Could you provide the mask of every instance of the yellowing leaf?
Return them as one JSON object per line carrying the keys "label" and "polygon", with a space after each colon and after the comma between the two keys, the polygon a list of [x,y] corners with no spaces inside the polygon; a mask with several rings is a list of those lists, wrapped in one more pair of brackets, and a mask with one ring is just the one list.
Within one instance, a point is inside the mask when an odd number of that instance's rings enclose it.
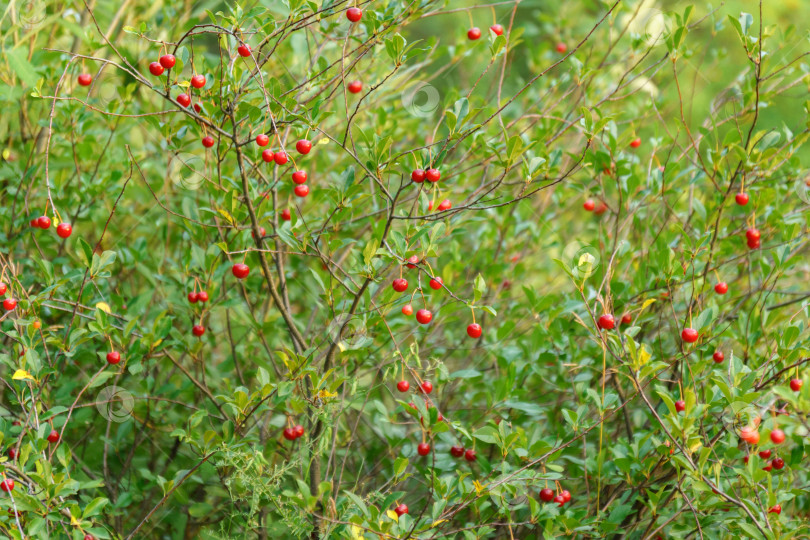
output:
{"label": "yellowing leaf", "polygon": [[35,380],[33,376],[28,372],[27,371],[22,369],[19,369],[13,374],[12,379],[15,380]]}
{"label": "yellowing leaf", "polygon": [[443,523],[449,521],[445,519],[441,519],[432,523],[430,527],[432,528],[437,526]]}
{"label": "yellowing leaf", "polygon": [[356,525],[352,525],[351,531],[352,537],[353,540],[360,540],[365,538],[363,534],[362,528]]}
{"label": "yellowing leaf", "polygon": [[474,480],[473,483],[474,486],[477,494],[478,494],[479,496],[484,489],[484,487],[478,480]]}
{"label": "yellowing leaf", "polygon": [[646,365],[649,360],[651,356],[650,352],[647,349],[645,345],[642,345],[638,355],[638,366],[642,366]]}
{"label": "yellowing leaf", "polygon": [[323,399],[336,397],[337,395],[338,394],[330,392],[328,390],[324,389],[323,389],[318,392],[317,397]]}
{"label": "yellowing leaf", "polygon": [[321,139],[320,139],[317,144],[327,144],[329,143],[329,139],[325,137]]}
{"label": "yellowing leaf", "polygon": [[392,519],[393,521],[398,522],[398,517],[397,513],[392,510],[387,510],[386,515],[387,513],[388,517]]}
{"label": "yellowing leaf", "polygon": [[105,302],[98,302],[95,306],[96,308],[109,314],[111,313],[111,309],[109,305]]}
{"label": "yellowing leaf", "polygon": [[235,222],[231,214],[224,209],[218,207],[218,211],[231,225],[235,225]]}

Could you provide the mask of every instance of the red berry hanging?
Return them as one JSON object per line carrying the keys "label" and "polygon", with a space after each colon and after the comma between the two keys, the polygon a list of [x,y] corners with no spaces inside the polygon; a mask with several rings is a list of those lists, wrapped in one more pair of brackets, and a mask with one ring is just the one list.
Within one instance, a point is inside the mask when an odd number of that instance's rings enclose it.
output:
{"label": "red berry hanging", "polygon": [[355,81],[350,82],[347,88],[350,93],[356,94],[361,92],[362,90],[362,82],[358,80],[353,80]]}
{"label": "red berry hanging", "polygon": [[467,326],[467,334],[472,338],[479,338],[482,334],[482,328],[478,323],[473,323]]}
{"label": "red berry hanging", "polygon": [[304,171],[295,171],[292,175],[292,179],[295,184],[304,184],[307,180],[307,173]]}
{"label": "red berry hanging", "polygon": [[72,233],[72,225],[63,222],[58,225],[56,229],[57,235],[62,238],[68,238]]}
{"label": "red berry hanging", "polygon": [[238,279],[242,279],[246,278],[249,274],[250,270],[249,266],[243,263],[238,263],[233,265],[232,270],[233,275]]}
{"label": "red berry hanging", "polygon": [[149,70],[151,74],[155,76],[159,76],[163,74],[164,70],[164,67],[158,62],[152,62],[149,66]]}
{"label": "red berry hanging", "polygon": [[206,79],[204,75],[194,75],[191,79],[191,86],[197,89],[200,89],[204,87],[206,83]]}
{"label": "red berry hanging", "polygon": [[307,196],[309,194],[309,190],[308,186],[301,184],[303,185],[297,185],[294,189],[294,191],[295,195],[302,198]]}
{"label": "red berry hanging", "polygon": [[112,352],[107,353],[106,358],[108,363],[111,364],[118,364],[120,361],[121,357],[119,352],[115,351],[110,351]]}
{"label": "red berry hanging", "polygon": [[171,69],[176,64],[176,59],[174,55],[170,54],[167,54],[160,57],[159,61],[162,67],[166,69]]}
{"label": "red berry hanging", "polygon": [[302,139],[296,142],[296,150],[301,154],[308,154],[312,147],[312,143],[306,139]]}
{"label": "red berry hanging", "polygon": [[82,86],[89,86],[92,82],[92,77],[90,74],[84,73],[85,74],[80,74],[78,77],[78,83]]}
{"label": "red berry hanging", "polygon": [[421,309],[417,311],[416,316],[417,321],[422,324],[427,324],[431,322],[432,318],[432,314],[429,310],[425,309]]}
{"label": "red berry hanging", "polygon": [[481,32],[479,28],[477,27],[473,27],[468,30],[467,35],[468,39],[471,40],[478,40],[481,36]]}
{"label": "red berry hanging", "polygon": [[355,7],[347,9],[346,14],[346,18],[352,22],[358,22],[362,17],[362,10]]}

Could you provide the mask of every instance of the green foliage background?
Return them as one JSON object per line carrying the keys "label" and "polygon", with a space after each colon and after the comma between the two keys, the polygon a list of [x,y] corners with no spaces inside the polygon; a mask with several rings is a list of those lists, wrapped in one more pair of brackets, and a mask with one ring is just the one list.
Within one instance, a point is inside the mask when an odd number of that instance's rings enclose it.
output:
{"label": "green foliage background", "polygon": [[[346,21],[347,2],[41,1],[7,2],[2,10],[0,217],[0,278],[18,305],[1,313],[0,471],[16,488],[0,494],[0,532],[10,538],[693,538],[807,538],[807,447],[810,383],[795,393],[787,384],[807,377],[810,178],[807,169],[808,32],[800,17],[808,2],[729,1],[719,6],[682,1],[366,2],[360,23]],[[254,137],[265,132],[293,158],[284,167],[264,163]],[[199,113],[176,103],[194,73],[206,75],[205,87],[191,92]],[[168,50],[178,56],[175,68],[157,78],[147,68]],[[309,197],[295,197],[289,175],[296,169],[308,172]],[[411,183],[412,169],[440,168],[441,182]],[[434,315],[426,326],[400,311],[407,302]],[[539,498],[546,487],[573,496],[563,507]],[[761,441],[752,447],[738,437],[749,426],[758,426]],[[474,462],[449,455],[459,445],[477,452]],[[281,431],[299,423],[306,435],[288,442]],[[237,281],[230,268],[244,260],[250,277]],[[582,210],[587,198],[607,206],[600,215]],[[600,332],[596,319],[610,313],[616,328]],[[759,229],[761,246],[748,248],[745,231]],[[41,214],[53,219],[48,231],[28,225]],[[685,326],[700,331],[695,345],[680,339]],[[187,293],[204,289],[210,300],[189,304]],[[484,329],[479,340],[464,331],[474,318]],[[302,137],[315,145],[305,157],[294,150]],[[408,293],[395,293],[391,281],[406,277]],[[63,221],[74,228],[64,241],[54,230]],[[363,81],[361,94],[343,92],[351,80]],[[252,46],[253,57],[237,56],[240,40]],[[778,427],[788,438],[777,446],[768,435]],[[480,41],[465,38],[472,24],[483,29]],[[121,351],[121,364],[106,364],[109,350]],[[416,391],[423,379],[434,384],[429,397]],[[94,75],[89,88],[76,83],[80,72]],[[496,21],[507,30],[502,37],[486,30]],[[751,197],[744,207],[733,202],[740,191]],[[714,293],[717,281],[728,282],[728,294]],[[401,379],[411,382],[407,395],[395,389]],[[427,457],[416,452],[423,440],[432,446]],[[201,147],[205,134],[216,138],[212,149]],[[785,467],[762,470],[777,457]]]}

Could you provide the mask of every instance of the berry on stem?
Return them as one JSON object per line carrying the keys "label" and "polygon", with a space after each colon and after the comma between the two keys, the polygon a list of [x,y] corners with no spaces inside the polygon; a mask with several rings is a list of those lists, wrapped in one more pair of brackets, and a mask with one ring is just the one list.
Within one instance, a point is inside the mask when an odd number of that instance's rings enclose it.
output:
{"label": "berry on stem", "polygon": [[89,86],[92,82],[92,76],[89,74],[85,73],[78,75],[78,81],[79,85],[84,86]]}
{"label": "berry on stem", "polygon": [[432,289],[437,290],[441,289],[443,286],[443,281],[441,277],[434,277],[429,281],[429,285]]}
{"label": "berry on stem", "polygon": [[409,510],[407,506],[403,503],[404,504],[399,504],[394,510],[398,517],[400,517],[405,514],[409,514]]}
{"label": "berry on stem", "polygon": [[640,147],[642,143],[641,139],[639,138],[634,138],[630,143],[630,147],[635,149]]}
{"label": "berry on stem", "polygon": [[676,412],[684,412],[686,407],[686,404],[684,400],[679,400],[677,401],[676,401],[674,405],[675,405]]}
{"label": "berry on stem", "polygon": [[432,314],[429,310],[425,309],[419,309],[416,314],[416,318],[418,322],[424,325],[430,323],[432,319]]}
{"label": "berry on stem", "polygon": [[203,88],[206,83],[206,79],[204,75],[193,75],[190,82],[192,87],[199,89]]}
{"label": "berry on stem", "polygon": [[392,287],[395,291],[399,292],[403,292],[407,290],[408,284],[407,279],[399,278],[392,281]]}
{"label": "berry on stem", "polygon": [[274,152],[270,149],[264,149],[262,153],[262,158],[264,162],[269,163],[273,162],[274,158]]}
{"label": "berry on stem", "polygon": [[246,44],[241,44],[237,49],[238,54],[242,57],[249,57],[251,53],[251,51],[250,47]]}
{"label": "berry on stem", "polygon": [[166,69],[170,69],[175,66],[176,61],[176,57],[171,54],[167,54],[160,57],[159,60],[160,64]]}
{"label": "berry on stem", "polygon": [[421,385],[420,384],[422,392],[426,394],[430,394],[433,390],[433,386],[431,382],[429,381],[423,381]]}
{"label": "berry on stem", "polygon": [[151,74],[155,76],[159,76],[163,74],[164,70],[164,67],[158,62],[152,62],[149,66],[149,70]]}
{"label": "berry on stem", "polygon": [[482,328],[478,323],[473,323],[467,326],[467,333],[469,337],[474,338],[479,338],[482,334]]}
{"label": "berry on stem", "polygon": [[504,29],[502,25],[498,24],[493,24],[495,25],[490,26],[490,30],[498,36],[503,35],[504,31]]}
{"label": "berry on stem", "polygon": [[51,224],[51,219],[46,216],[40,216],[37,220],[38,224],[38,227],[43,229],[47,229],[49,228]]}
{"label": "berry on stem", "polygon": [[429,454],[431,448],[429,444],[423,442],[418,445],[417,450],[418,454],[421,456],[425,456]]}
{"label": "berry on stem", "polygon": [[425,176],[428,181],[434,183],[439,181],[441,177],[441,174],[439,170],[434,168],[430,168],[425,171]]}
{"label": "berry on stem", "polygon": [[688,343],[692,343],[697,342],[699,335],[696,329],[690,328],[685,328],[682,332],[681,336],[683,340]]}
{"label": "berry on stem", "polygon": [[292,175],[292,179],[295,184],[303,184],[306,182],[307,178],[307,173],[304,171],[295,171]]}
{"label": "berry on stem", "polygon": [[194,325],[192,329],[193,336],[200,337],[205,334],[205,327],[201,325]]}
{"label": "berry on stem", "polygon": [[312,144],[308,139],[302,139],[296,142],[296,149],[299,153],[304,155],[309,153],[312,148]]}
{"label": "berry on stem", "polygon": [[358,80],[353,80],[355,81],[350,82],[347,88],[350,93],[356,94],[361,92],[362,90],[362,82]]}
{"label": "berry on stem", "polygon": [[70,224],[62,222],[57,226],[56,231],[58,236],[62,238],[68,238],[72,233],[72,227]]}
{"label": "berry on stem", "polygon": [[409,316],[413,314],[413,308],[411,304],[406,304],[401,310],[404,315]]}
{"label": "berry on stem", "polygon": [[362,12],[359,8],[354,7],[347,9],[346,14],[347,19],[352,22],[358,22],[362,17]]}
{"label": "berry on stem", "polygon": [[469,449],[467,450],[466,450],[464,455],[465,459],[469,462],[473,462],[476,461],[477,456],[476,455],[476,451],[473,449]]}
{"label": "berry on stem", "polygon": [[600,329],[607,330],[612,330],[615,326],[615,317],[611,314],[603,314],[598,318],[597,324]]}
{"label": "berry on stem", "polygon": [[541,490],[539,494],[539,498],[544,502],[551,502],[554,498],[555,496],[553,491],[549,488],[545,488]]}
{"label": "berry on stem", "polygon": [[398,382],[396,386],[397,386],[398,391],[403,392],[403,393],[408,391],[410,386],[408,381],[402,380]]}
{"label": "berry on stem", "polygon": [[289,209],[283,209],[281,213],[282,220],[286,221],[290,221],[291,219],[291,213]]}
{"label": "berry on stem", "polygon": [[202,140],[202,145],[206,148],[210,148],[214,146],[215,142],[214,138],[210,136],[205,136]]}
{"label": "berry on stem", "polygon": [[303,185],[297,185],[294,189],[294,191],[295,195],[302,198],[307,196],[309,194],[309,190],[308,186],[301,184]]}
{"label": "berry on stem", "polygon": [[477,27],[473,27],[468,30],[467,35],[468,39],[471,40],[478,40],[481,36],[481,32],[479,28]]}
{"label": "berry on stem", "polygon": [[718,350],[713,353],[713,361],[718,364],[723,362],[724,360],[724,353]]}
{"label": "berry on stem", "polygon": [[595,203],[592,199],[588,199],[583,203],[583,207],[586,211],[591,212],[595,209]]}
{"label": "berry on stem", "polygon": [[11,311],[15,309],[17,305],[17,300],[12,298],[6,298],[3,302],[3,306],[6,311]]}
{"label": "berry on stem", "polygon": [[120,353],[116,351],[112,351],[108,353],[107,352],[106,358],[108,363],[111,364],[117,364],[120,362],[121,358]]}
{"label": "berry on stem", "polygon": [[411,178],[413,182],[418,183],[423,183],[426,178],[426,174],[425,170],[421,169],[415,169],[411,174]]}
{"label": "berry on stem", "polygon": [[780,428],[774,428],[770,434],[770,438],[773,443],[777,445],[781,444],[785,439],[785,434]]}
{"label": "berry on stem", "polygon": [[263,147],[268,145],[270,140],[268,135],[264,134],[258,134],[255,139],[255,143],[256,142],[258,146]]}
{"label": "berry on stem", "polygon": [[183,93],[178,95],[176,99],[178,103],[179,104],[183,107],[187,107],[191,104],[191,99],[189,95],[187,94]]}
{"label": "berry on stem", "polygon": [[283,165],[287,163],[288,159],[287,153],[283,151],[279,151],[274,154],[274,160],[277,165]]}
{"label": "berry on stem", "polygon": [[232,272],[235,277],[239,279],[243,279],[248,276],[250,271],[249,266],[243,263],[238,263],[233,265]]}
{"label": "berry on stem", "polygon": [[803,380],[798,378],[795,378],[790,380],[790,388],[795,392],[799,392],[801,389],[803,384]]}
{"label": "berry on stem", "polygon": [[715,285],[714,289],[717,294],[723,295],[727,293],[728,291],[728,284],[725,282],[719,282]]}
{"label": "berry on stem", "polygon": [[59,432],[54,429],[53,428],[49,434],[48,433],[47,439],[50,443],[54,443],[58,442],[60,438],[59,433]]}

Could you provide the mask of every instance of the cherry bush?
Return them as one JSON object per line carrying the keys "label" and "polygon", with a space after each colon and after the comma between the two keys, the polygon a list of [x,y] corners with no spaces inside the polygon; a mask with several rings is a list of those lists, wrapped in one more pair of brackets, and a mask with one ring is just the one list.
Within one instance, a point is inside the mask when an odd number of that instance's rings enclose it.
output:
{"label": "cherry bush", "polygon": [[615,0],[502,2],[294,0],[263,2],[29,1],[9,3],[3,14],[0,258],[2,401],[0,405],[0,531],[7,538],[716,538],[797,538],[810,536],[807,458],[810,347],[808,122],[807,30],[793,25],[802,3],[733,0],[725,4]]}

